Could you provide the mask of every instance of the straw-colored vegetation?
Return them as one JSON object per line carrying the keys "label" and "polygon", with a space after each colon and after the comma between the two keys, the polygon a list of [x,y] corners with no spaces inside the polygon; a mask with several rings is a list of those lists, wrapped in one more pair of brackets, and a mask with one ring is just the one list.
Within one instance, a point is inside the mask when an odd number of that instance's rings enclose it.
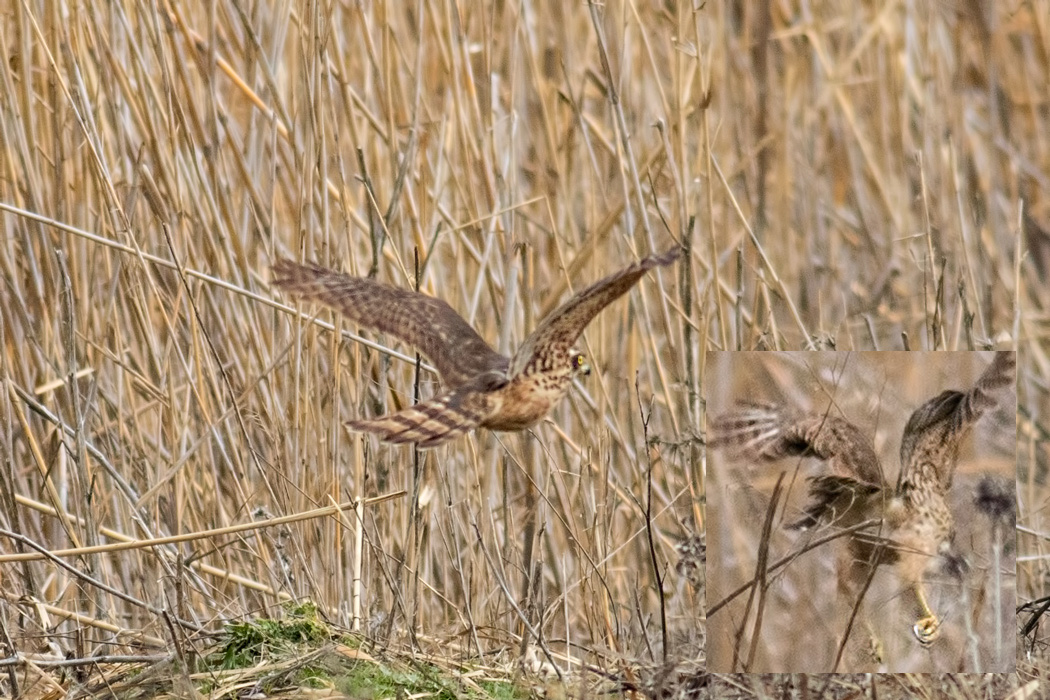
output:
{"label": "straw-colored vegetation", "polygon": [[[0,662],[0,691],[32,695],[113,692],[158,694],[281,692],[318,685],[315,677],[291,672],[206,680],[232,625],[288,618],[287,603],[313,602],[331,643],[367,650],[357,664],[448,670],[465,685],[375,684],[375,696],[481,687],[499,673],[519,693],[649,692],[767,697],[756,679],[703,676],[703,375],[710,349],[980,349],[1028,343],[1021,370],[1026,465],[1046,464],[1049,358],[1044,350],[1050,240],[1048,107],[1050,7],[1037,3],[479,3],[442,0],[357,3],[78,3],[33,0],[0,3],[0,426]],[[522,434],[478,433],[427,453],[378,445],[341,427],[351,416],[375,416],[434,393],[437,378],[406,349],[312,307],[295,308],[268,286],[270,264],[282,255],[440,295],[499,349],[511,351],[558,302],[604,275],[679,242],[688,252],[675,267],[654,271],[596,318],[580,341],[595,370],[538,428]],[[1043,472],[1032,468],[1019,517],[1037,534],[1020,539],[1020,598],[1042,595],[1045,542]],[[999,689],[1046,681],[1037,629],[1035,654]],[[929,679],[930,698],[951,683],[953,698],[983,697],[984,684],[963,679]],[[248,662],[286,664],[261,654]]]}

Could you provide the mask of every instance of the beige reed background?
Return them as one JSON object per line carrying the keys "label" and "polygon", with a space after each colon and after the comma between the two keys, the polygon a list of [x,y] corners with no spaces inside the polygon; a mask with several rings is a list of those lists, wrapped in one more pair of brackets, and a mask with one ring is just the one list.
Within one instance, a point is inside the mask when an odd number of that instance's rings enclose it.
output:
{"label": "beige reed background", "polygon": [[[383,642],[413,644],[452,658],[512,659],[537,638],[568,671],[585,661],[618,677],[632,667],[704,660],[703,580],[678,573],[675,545],[703,530],[703,377],[709,349],[976,349],[1021,346],[1022,521],[1035,533],[1020,539],[1020,599],[1042,595],[1047,427],[1046,275],[1050,254],[1047,3],[457,3],[450,0],[359,3],[79,3],[28,0],[0,2],[0,347],[0,512],[3,556],[211,531],[366,498],[380,499],[353,512],[141,549],[113,551],[2,564],[3,647],[68,653],[179,653],[227,619],[275,613],[282,598],[310,596],[338,621]],[[410,448],[376,448],[340,427],[346,417],[379,414],[435,390],[433,375],[415,369],[411,353],[309,307],[302,318],[268,287],[268,267],[278,255],[302,258],[405,286],[419,287],[448,301],[498,347],[511,350],[558,301],[600,277],[677,241],[689,249],[679,266],[651,274],[592,323],[582,342],[596,369],[538,429],[525,435],[478,435],[416,458]],[[959,694],[1042,679],[1040,634],[1020,677],[963,681]],[[747,697],[765,692],[765,679],[704,679]]]}

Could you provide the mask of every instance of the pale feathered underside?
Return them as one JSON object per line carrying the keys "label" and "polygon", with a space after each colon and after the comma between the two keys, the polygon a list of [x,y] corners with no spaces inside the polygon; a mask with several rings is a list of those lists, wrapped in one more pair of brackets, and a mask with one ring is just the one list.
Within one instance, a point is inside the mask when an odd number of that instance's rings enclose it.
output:
{"label": "pale feathered underside", "polygon": [[993,360],[970,389],[966,391],[948,390],[929,400],[913,412],[903,432],[900,452],[901,466],[898,488],[914,476],[920,462],[934,464],[937,477],[936,487],[945,494],[951,485],[956,465],[959,445],[965,435],[984,413],[996,407],[1015,382],[1016,353],[1012,351],[996,352]]}

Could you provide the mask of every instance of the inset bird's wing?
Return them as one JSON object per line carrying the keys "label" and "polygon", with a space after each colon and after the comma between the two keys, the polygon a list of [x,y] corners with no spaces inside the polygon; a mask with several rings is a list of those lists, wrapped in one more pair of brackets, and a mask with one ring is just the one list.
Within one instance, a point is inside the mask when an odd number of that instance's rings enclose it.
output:
{"label": "inset bird's wing", "polygon": [[968,431],[984,413],[998,405],[1006,389],[1013,387],[1015,380],[1016,354],[1012,351],[997,352],[992,362],[969,391],[947,390],[920,406],[911,416],[903,433],[900,452],[901,469],[897,487],[899,491],[906,482],[925,479],[931,474],[936,476],[936,485],[942,493],[946,493],[952,483],[960,442]]}
{"label": "inset bird's wing", "polygon": [[395,444],[415,443],[421,448],[432,448],[458,437],[478,427],[499,409],[500,399],[494,394],[478,390],[469,386],[464,386],[391,414],[374,419],[348,421],[347,425],[353,430],[377,435],[381,441]]}
{"label": "inset bird's wing", "polygon": [[865,517],[867,498],[881,491],[883,482],[879,461],[871,441],[853,424],[837,416],[818,414],[795,416],[773,405],[752,404],[744,405],[732,412],[713,418],[709,425],[708,445],[713,448],[727,448],[735,458],[770,462],[793,456],[806,456],[826,460],[826,473],[809,479],[809,501],[802,519],[789,526],[795,528],[809,527],[821,521],[838,520],[852,510],[859,521]]}
{"label": "inset bird's wing", "polygon": [[739,458],[773,461],[793,456],[809,456],[827,461],[829,475],[847,478],[877,486],[881,485],[882,479],[878,458],[871,442],[858,427],[841,417],[822,414],[795,416],[773,405],[763,404],[744,404],[737,410],[714,418],[711,422],[708,438],[710,447],[726,447]]}
{"label": "inset bird's wing", "polygon": [[354,277],[309,264],[301,264],[282,258],[273,267],[273,284],[283,290],[304,299],[323,303],[363,327],[388,334],[414,347],[436,367],[447,387],[455,389],[479,374],[491,371],[505,373],[510,359],[493,350],[454,309],[442,300],[410,290],[401,289],[366,278]]}
{"label": "inset bird's wing", "polygon": [[648,270],[658,266],[667,266],[682,254],[682,248],[675,248],[662,254],[650,256],[597,282],[579,293],[546,317],[540,324],[525,340],[513,357],[508,374],[513,377],[534,366],[558,362],[562,356],[567,357],[573,345],[585,328],[602,309],[629,290]]}

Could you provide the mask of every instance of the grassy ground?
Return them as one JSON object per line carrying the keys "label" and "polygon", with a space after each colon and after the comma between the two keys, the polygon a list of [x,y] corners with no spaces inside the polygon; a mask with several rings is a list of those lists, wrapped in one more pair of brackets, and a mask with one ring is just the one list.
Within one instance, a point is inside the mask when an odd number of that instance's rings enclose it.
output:
{"label": "grassy ground", "polygon": [[[702,434],[709,349],[968,350],[1018,346],[1021,459],[1017,592],[1022,602],[1045,594],[1047,420],[1050,125],[1045,87],[1050,81],[1050,9],[1046,2],[797,4],[730,3],[507,3],[394,2],[312,4],[0,2],[0,379],[0,646],[8,671],[0,691],[85,693],[114,665],[135,674],[171,668],[169,693],[218,692],[188,673],[208,666],[227,623],[286,617],[288,601],[314,600],[325,624],[388,653],[416,654],[448,669],[499,668],[529,693],[554,680],[573,695],[591,687],[767,696],[759,678],[702,676],[706,628],[699,534],[705,530]],[[499,349],[511,351],[557,302],[602,276],[676,242],[689,250],[678,266],[653,273],[598,317],[581,340],[595,370],[536,430],[522,434],[479,433],[428,453],[374,445],[341,426],[433,394],[437,380],[405,349],[311,307],[293,308],[268,285],[270,263],[290,255],[445,298]],[[1001,691],[1047,681],[1041,630],[1034,623],[1016,675],[996,680]],[[983,680],[929,678],[928,697],[985,697]]]}

